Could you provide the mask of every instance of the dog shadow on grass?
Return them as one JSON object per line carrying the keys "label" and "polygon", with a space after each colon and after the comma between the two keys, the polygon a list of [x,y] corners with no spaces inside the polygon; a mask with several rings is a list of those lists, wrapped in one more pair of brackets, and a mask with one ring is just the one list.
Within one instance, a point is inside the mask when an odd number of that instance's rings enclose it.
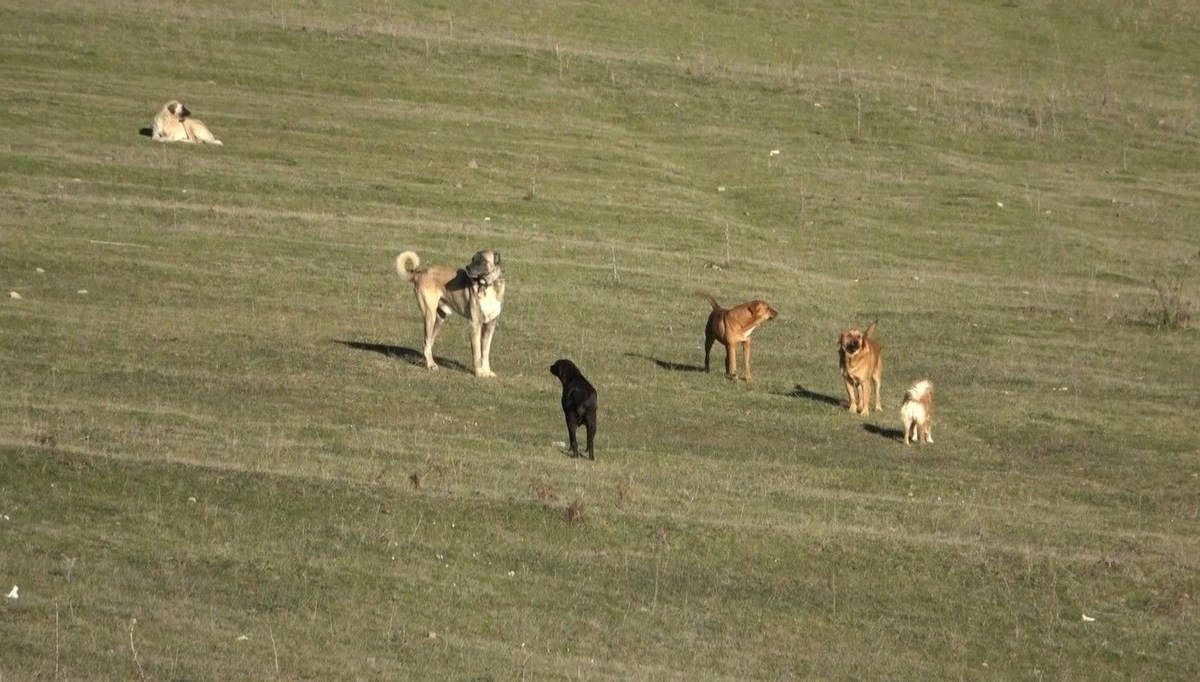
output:
{"label": "dog shadow on grass", "polygon": [[659,368],[670,371],[683,372],[705,372],[702,366],[673,362],[631,352],[626,352],[625,356],[646,360],[655,363]]}
{"label": "dog shadow on grass", "polygon": [[862,428],[869,433],[893,440],[899,441],[903,441],[903,430],[896,428],[884,427],[869,423],[865,423]]}
{"label": "dog shadow on grass", "polygon": [[[424,357],[421,351],[408,347],[357,341],[335,340],[333,342],[355,350],[368,351],[378,353],[390,358],[399,358],[415,366],[424,366]],[[454,369],[465,372],[469,371],[467,367],[458,361],[435,356],[435,360],[440,366]]]}
{"label": "dog shadow on grass", "polygon": [[837,407],[845,407],[845,403],[837,397],[810,390],[799,384],[798,384],[791,390],[782,395],[795,398],[801,398]]}

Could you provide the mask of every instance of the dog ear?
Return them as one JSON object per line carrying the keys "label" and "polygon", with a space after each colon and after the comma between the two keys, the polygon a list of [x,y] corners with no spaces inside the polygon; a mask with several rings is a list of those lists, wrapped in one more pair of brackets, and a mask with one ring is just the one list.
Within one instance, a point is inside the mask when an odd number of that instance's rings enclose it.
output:
{"label": "dog ear", "polygon": [[176,112],[177,102],[172,102],[167,105],[167,111],[175,116]]}
{"label": "dog ear", "polygon": [[493,264],[499,266],[501,263],[501,254],[497,251],[493,251]]}

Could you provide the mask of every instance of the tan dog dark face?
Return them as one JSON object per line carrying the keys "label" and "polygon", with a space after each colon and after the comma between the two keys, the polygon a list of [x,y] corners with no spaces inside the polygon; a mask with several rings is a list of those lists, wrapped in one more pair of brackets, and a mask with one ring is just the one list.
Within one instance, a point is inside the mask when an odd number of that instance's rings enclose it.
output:
{"label": "tan dog dark face", "polygon": [[842,333],[839,338],[839,343],[840,347],[846,354],[851,356],[858,352],[863,346],[863,333],[855,328]]}
{"label": "tan dog dark face", "polygon": [[859,412],[864,416],[870,413],[869,402],[873,391],[875,396],[875,410],[881,409],[880,390],[882,362],[881,355],[881,345],[874,337],[878,319],[861,331],[856,328],[847,329],[838,336],[839,363],[845,384],[848,400],[848,407],[851,412]]}

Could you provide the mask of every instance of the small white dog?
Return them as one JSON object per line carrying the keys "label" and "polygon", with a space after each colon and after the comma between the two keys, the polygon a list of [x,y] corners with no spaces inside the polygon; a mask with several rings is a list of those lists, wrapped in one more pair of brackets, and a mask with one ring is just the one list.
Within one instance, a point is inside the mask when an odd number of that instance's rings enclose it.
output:
{"label": "small white dog", "polygon": [[224,144],[214,136],[204,123],[199,120],[190,118],[191,113],[179,100],[172,100],[165,104],[155,117],[152,130],[152,139],[164,142],[171,142],[206,143],[220,145]]}
{"label": "small white dog", "polygon": [[909,445],[911,442],[932,443],[931,430],[932,397],[933,383],[927,379],[923,379],[916,382],[905,392],[900,410],[905,445]]}

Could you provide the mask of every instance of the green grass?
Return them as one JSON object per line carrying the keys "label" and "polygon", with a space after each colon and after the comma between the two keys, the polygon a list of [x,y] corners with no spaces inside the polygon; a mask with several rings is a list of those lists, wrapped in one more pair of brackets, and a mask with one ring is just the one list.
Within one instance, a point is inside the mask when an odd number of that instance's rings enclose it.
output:
{"label": "green grass", "polygon": [[[43,0],[0,7],[0,512],[0,592],[19,585],[20,599],[0,601],[0,679],[1192,679],[1200,676],[1200,464],[1195,441],[1200,224],[1199,10],[1185,2],[996,3],[746,3],[650,8],[638,3],[110,2]],[[502,251],[510,290],[493,351],[494,381],[471,378],[466,323],[452,320],[436,350],[445,368],[432,374],[410,362],[422,345],[415,302],[392,268],[397,252],[415,248],[426,263],[462,264],[480,247]],[[706,304],[690,294],[700,287],[728,304],[763,296],[782,314],[757,331],[753,385],[679,368],[699,366]],[[845,412],[834,344],[839,330],[880,318],[885,411],[864,421]],[[601,394],[596,463],[565,458],[557,383],[547,369],[558,356],[575,359]],[[168,98],[181,98],[226,144],[220,148],[160,145],[138,135]],[[937,384],[933,446],[906,449],[895,436],[901,390],[923,375]]]}

